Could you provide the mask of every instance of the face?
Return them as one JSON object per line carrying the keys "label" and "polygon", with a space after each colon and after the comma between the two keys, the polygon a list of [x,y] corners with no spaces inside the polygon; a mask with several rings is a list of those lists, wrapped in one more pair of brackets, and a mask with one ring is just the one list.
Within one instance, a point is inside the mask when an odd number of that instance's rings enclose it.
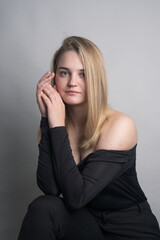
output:
{"label": "face", "polygon": [[87,99],[86,85],[84,71],[84,67],[81,60],[80,56],[74,51],[66,51],[61,57],[58,64],[57,68],[55,82],[56,80],[56,87],[64,102],[69,105],[78,105],[86,103]]}

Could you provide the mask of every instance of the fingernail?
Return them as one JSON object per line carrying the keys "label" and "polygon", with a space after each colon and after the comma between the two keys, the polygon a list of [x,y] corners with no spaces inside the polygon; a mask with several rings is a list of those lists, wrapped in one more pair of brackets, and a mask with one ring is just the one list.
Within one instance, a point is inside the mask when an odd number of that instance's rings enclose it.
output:
{"label": "fingernail", "polygon": [[48,83],[45,83],[45,85],[48,85]]}

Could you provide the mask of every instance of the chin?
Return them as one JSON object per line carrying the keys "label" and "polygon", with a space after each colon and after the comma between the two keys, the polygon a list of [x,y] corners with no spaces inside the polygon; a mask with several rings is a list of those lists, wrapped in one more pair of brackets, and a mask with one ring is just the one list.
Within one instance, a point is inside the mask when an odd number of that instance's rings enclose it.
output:
{"label": "chin", "polygon": [[74,106],[84,104],[82,102],[70,101],[64,101],[65,104]]}
{"label": "chin", "polygon": [[72,98],[68,97],[70,98],[63,97],[62,98],[64,102],[65,103],[69,105],[80,105],[85,103],[85,101],[83,100],[81,100],[77,98],[74,98],[70,97]]}
{"label": "chin", "polygon": [[75,99],[74,100],[72,99],[63,99],[63,102],[68,105],[74,106],[78,105],[76,106],[81,105],[83,105],[87,102],[81,101],[79,101]]}

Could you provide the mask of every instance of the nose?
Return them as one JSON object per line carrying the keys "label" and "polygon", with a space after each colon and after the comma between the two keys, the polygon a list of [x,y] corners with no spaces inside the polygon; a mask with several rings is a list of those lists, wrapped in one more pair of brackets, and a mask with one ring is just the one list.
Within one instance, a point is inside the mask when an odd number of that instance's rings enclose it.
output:
{"label": "nose", "polygon": [[68,85],[70,87],[76,87],[77,85],[76,74],[72,74],[69,76]]}

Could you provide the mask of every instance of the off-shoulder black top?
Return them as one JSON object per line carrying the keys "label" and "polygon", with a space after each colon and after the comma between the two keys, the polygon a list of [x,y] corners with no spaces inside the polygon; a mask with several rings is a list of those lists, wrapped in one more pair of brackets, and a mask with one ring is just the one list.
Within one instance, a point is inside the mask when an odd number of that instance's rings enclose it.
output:
{"label": "off-shoulder black top", "polygon": [[131,150],[110,150],[100,149],[88,155],[77,165],[74,160],[67,133],[66,128],[63,126],[53,128],[49,128],[47,118],[42,117],[40,125],[42,133],[41,140],[39,144],[39,155],[37,171],[37,183],[41,190],[46,194],[54,195],[58,196],[62,193],[66,205],[71,209],[77,209],[85,206],[99,210],[114,210],[128,207],[138,202],[146,201],[146,197],[143,192],[138,182],[136,171],[136,151],[137,143]]}

